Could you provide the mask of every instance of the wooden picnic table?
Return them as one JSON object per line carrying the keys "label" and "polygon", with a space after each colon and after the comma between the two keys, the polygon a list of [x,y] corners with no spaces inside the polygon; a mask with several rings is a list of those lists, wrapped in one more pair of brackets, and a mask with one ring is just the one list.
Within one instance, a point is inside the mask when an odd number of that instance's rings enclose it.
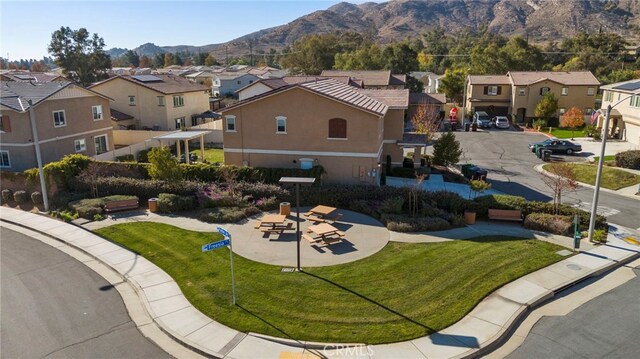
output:
{"label": "wooden picnic table", "polygon": [[286,215],[272,214],[268,214],[270,215],[265,215],[261,220],[261,224],[264,225],[271,225],[273,229],[274,228],[279,224],[283,224],[284,223],[286,219]]}
{"label": "wooden picnic table", "polygon": [[320,242],[320,241],[328,245],[334,243],[341,241],[345,234],[338,229],[331,225],[326,223],[322,223],[317,225],[313,225],[308,228],[308,232],[316,234],[314,237],[310,236],[307,234],[303,234],[303,238],[307,240],[312,243]]}
{"label": "wooden picnic table", "polygon": [[320,216],[324,216],[328,215],[336,210],[336,208],[327,206],[319,205],[309,210],[309,212],[313,213]]}

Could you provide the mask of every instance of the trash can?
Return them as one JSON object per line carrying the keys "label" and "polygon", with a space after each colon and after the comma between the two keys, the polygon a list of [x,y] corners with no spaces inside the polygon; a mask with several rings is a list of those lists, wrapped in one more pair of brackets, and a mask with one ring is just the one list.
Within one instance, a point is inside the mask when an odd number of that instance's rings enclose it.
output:
{"label": "trash can", "polygon": [[542,160],[549,163],[551,155],[552,151],[548,150],[543,150],[542,153]]}
{"label": "trash can", "polygon": [[280,209],[279,214],[282,215],[289,216],[291,212],[291,204],[288,202],[281,202],[280,205]]}
{"label": "trash can", "polygon": [[474,122],[471,126],[471,128],[473,132],[477,132],[477,123]]}
{"label": "trash can", "polygon": [[470,169],[471,175],[471,179],[474,180],[479,180],[486,181],[487,174],[488,174],[487,170],[477,167],[473,167],[471,168]]}
{"label": "trash can", "polygon": [[157,212],[157,204],[158,198],[149,198],[148,201],[148,205],[149,211],[153,213]]}
{"label": "trash can", "polygon": [[464,126],[464,130],[465,132],[469,132],[470,130],[471,124],[469,123],[465,123]]}

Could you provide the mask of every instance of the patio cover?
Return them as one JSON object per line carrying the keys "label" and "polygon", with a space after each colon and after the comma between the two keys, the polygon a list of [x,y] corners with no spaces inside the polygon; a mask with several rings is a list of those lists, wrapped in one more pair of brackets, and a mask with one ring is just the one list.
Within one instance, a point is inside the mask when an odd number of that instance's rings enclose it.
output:
{"label": "patio cover", "polygon": [[181,150],[180,141],[184,141],[185,151],[185,157],[186,163],[189,163],[189,150],[188,141],[190,140],[199,138],[200,142],[201,158],[204,159],[204,136],[213,132],[208,130],[201,130],[197,131],[178,131],[171,133],[163,135],[153,137],[152,139],[158,140],[162,148],[164,140],[171,141],[176,141],[177,157],[180,158],[181,156]]}

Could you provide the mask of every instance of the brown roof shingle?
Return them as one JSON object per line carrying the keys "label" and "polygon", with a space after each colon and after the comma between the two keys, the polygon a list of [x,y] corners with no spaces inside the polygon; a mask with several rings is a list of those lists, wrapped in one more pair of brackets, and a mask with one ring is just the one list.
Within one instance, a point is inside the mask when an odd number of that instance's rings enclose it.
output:
{"label": "brown roof shingle", "polygon": [[323,70],[320,76],[326,76],[330,77],[337,76],[346,76],[361,80],[365,86],[378,86],[403,85],[406,81],[406,76],[402,75],[392,75],[390,71],[386,70],[362,70],[360,71],[356,70],[352,71],[332,70]]}
{"label": "brown roof shingle", "polygon": [[425,93],[410,93],[409,98],[409,102],[411,105],[426,104],[446,104],[446,95],[442,93],[431,93],[433,94]]}
{"label": "brown roof shingle", "polygon": [[154,74],[154,76],[160,79],[160,81],[150,82],[143,82],[130,75],[119,75],[97,83],[88,88],[93,88],[107,82],[119,79],[131,82],[158,92],[164,94],[172,94],[192,92],[210,90],[208,86],[190,82],[188,79],[176,75],[162,74]]}
{"label": "brown roof shingle", "polygon": [[470,85],[510,85],[511,83],[509,77],[506,75],[469,75],[468,77]]}
{"label": "brown roof shingle", "polygon": [[360,89],[359,92],[379,101],[385,104],[390,108],[397,109],[407,109],[409,105],[409,100],[410,94],[408,89]]}
{"label": "brown roof shingle", "polygon": [[534,71],[530,72],[510,72],[506,75],[511,78],[513,84],[517,86],[524,86],[546,80],[550,80],[556,82],[566,85],[592,85],[596,86],[601,84],[596,77],[589,71],[562,72],[546,71]]}

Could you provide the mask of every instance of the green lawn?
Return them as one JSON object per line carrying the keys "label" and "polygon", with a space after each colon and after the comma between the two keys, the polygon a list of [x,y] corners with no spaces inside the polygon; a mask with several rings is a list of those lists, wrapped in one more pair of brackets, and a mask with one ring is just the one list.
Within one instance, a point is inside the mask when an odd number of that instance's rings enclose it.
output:
{"label": "green lawn", "polygon": [[101,229],[97,233],[142,255],[160,267],[175,279],[190,302],[205,314],[228,326],[244,332],[254,332],[309,341],[383,343],[412,339],[443,329],[458,321],[489,293],[521,276],[562,259],[556,252],[562,248],[546,242],[502,237],[490,237],[430,244],[411,244],[390,242],[383,250],[372,256],[352,263],[328,267],[306,268],[304,273],[281,273],[281,267],[262,264],[234,255],[237,296],[237,306],[231,306],[229,251],[225,248],[206,253],[201,252],[202,244],[221,239],[219,234],[188,231],[164,224],[145,222],[119,224]]}
{"label": "green lawn", "polygon": [[[640,176],[615,168],[603,166],[603,170],[601,180],[601,187],[609,189],[616,190],[640,183]],[[580,182],[595,185],[595,180],[598,166],[589,164],[577,164],[573,163],[569,164],[573,169],[576,175],[576,180]],[[548,164],[544,166],[544,170],[551,171],[551,166]]]}
{"label": "green lawn", "polygon": [[[603,157],[605,162],[615,161],[615,155],[608,155]],[[598,163],[600,157],[598,156],[594,156],[594,159],[595,163]]]}
{"label": "green lawn", "polygon": [[547,128],[543,128],[542,131],[546,133],[549,133],[553,136],[560,139],[570,139],[576,137],[588,137],[584,129],[584,127],[575,129],[572,136],[572,131],[569,129],[552,128],[551,132],[548,132],[548,126]]}
{"label": "green lawn", "polygon": [[[224,163],[224,156],[223,149],[209,148],[205,150],[205,158],[209,163],[213,163],[217,162]],[[199,160],[201,159],[201,153],[200,149],[196,149],[198,150],[194,150],[190,151],[191,154],[195,154],[197,155]]]}

